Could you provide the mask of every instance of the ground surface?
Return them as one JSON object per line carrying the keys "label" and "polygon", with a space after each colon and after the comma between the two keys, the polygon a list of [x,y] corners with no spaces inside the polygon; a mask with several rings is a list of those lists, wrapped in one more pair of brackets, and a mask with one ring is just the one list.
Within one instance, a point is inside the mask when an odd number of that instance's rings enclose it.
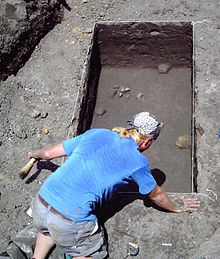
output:
{"label": "ground surface", "polygon": [[[220,120],[219,89],[220,59],[219,55],[220,29],[219,5],[218,1],[198,1],[186,0],[172,1],[116,0],[112,1],[104,0],[85,1],[77,0],[68,0],[71,11],[65,9],[63,21],[43,38],[24,67],[20,69],[16,76],[11,76],[5,81],[1,83],[1,103],[0,156],[1,160],[0,181],[1,200],[0,205],[0,251],[4,250],[8,242],[15,234],[32,221],[26,214],[30,202],[47,176],[63,161],[59,160],[51,162],[40,162],[31,173],[31,177],[24,181],[19,179],[17,172],[28,160],[27,155],[28,151],[42,146],[46,144],[53,144],[69,137],[72,133],[72,119],[77,110],[76,100],[80,93],[79,89],[84,63],[86,59],[88,46],[90,42],[93,24],[98,21],[187,21],[194,22],[194,36],[195,50],[194,57],[196,78],[194,78],[196,97],[195,115],[198,137],[197,141],[198,197],[203,201],[199,213],[178,215],[164,213],[143,205],[142,201],[138,200],[134,201],[124,194],[127,206],[123,208],[124,204],[115,210],[123,209],[108,220],[105,225],[108,230],[110,258],[122,259],[126,254],[126,246],[129,241],[137,242],[140,246],[140,255],[136,258],[220,258],[220,250],[219,246],[220,230],[219,205],[220,185],[219,142],[218,131]],[[164,247],[163,243],[168,243],[173,245]],[[173,194],[174,199],[179,194]]]}

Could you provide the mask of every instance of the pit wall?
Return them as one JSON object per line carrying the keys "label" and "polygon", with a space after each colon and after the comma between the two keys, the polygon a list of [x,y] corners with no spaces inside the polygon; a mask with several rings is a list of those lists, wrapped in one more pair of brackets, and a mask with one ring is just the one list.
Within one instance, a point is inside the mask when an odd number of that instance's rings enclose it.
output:
{"label": "pit wall", "polygon": [[99,78],[101,69],[101,65],[99,49],[96,39],[95,41],[93,36],[92,38],[92,42],[90,46],[82,77],[81,83],[81,87],[79,89],[80,95],[79,93],[78,104],[79,113],[76,117],[76,124],[75,129],[76,135],[81,134],[90,128],[92,123],[93,113],[95,108],[97,93]]}
{"label": "pit wall", "polygon": [[156,68],[159,64],[167,63],[171,66],[176,67],[180,67],[184,66],[191,67],[192,63],[192,28],[191,23],[183,22],[169,23],[171,22],[157,22],[153,23],[149,22],[125,22],[123,23],[114,23],[96,24],[94,29],[95,31],[95,36],[99,46],[102,66],[137,67],[146,68]]}

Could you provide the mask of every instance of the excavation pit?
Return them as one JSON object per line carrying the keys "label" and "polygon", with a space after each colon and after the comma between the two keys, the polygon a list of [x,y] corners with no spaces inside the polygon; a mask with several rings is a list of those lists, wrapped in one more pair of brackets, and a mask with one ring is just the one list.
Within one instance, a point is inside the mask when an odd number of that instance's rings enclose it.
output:
{"label": "excavation pit", "polygon": [[[85,92],[82,103],[79,122],[78,133],[81,133],[90,128],[112,128],[116,126],[126,126],[125,122],[131,119],[134,114],[143,111],[148,111],[156,115],[160,121],[165,124],[158,139],[149,149],[143,153],[148,159],[154,175],[165,190],[169,192],[193,192],[193,173],[194,127],[192,117],[193,113],[192,56],[193,51],[192,24],[187,22],[177,23],[124,22],[126,23],[95,23],[92,42],[88,57],[88,61],[85,74],[82,83]],[[185,142],[185,136],[189,139]]]}

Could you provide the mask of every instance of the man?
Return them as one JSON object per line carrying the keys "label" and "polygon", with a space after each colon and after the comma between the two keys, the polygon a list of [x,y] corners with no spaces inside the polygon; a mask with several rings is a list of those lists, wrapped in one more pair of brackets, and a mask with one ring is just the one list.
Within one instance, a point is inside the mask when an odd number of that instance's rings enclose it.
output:
{"label": "man", "polygon": [[182,199],[184,205],[182,209],[177,207],[167,196],[165,192],[158,186],[151,174],[148,161],[140,152],[147,150],[157,138],[160,132],[160,123],[155,116],[147,112],[141,112],[134,116],[129,123],[129,128],[114,128],[113,130],[103,129],[93,129],[89,130],[83,134],[54,146],[50,146],[28,153],[29,157],[47,160],[63,156],[68,156],[66,162],[47,178],[36,197],[31,204],[33,215],[34,224],[38,230],[38,234],[33,258],[40,259],[45,258],[51,247],[56,244],[67,254],[79,259],[88,258],[101,259],[106,257],[107,253],[104,239],[103,230],[97,223],[97,218],[94,213],[95,203],[102,203],[103,199],[111,198],[113,194],[121,186],[128,183],[128,180],[133,180],[138,184],[140,193],[148,196],[157,206],[175,213],[188,212],[195,211],[200,205],[197,199]]}

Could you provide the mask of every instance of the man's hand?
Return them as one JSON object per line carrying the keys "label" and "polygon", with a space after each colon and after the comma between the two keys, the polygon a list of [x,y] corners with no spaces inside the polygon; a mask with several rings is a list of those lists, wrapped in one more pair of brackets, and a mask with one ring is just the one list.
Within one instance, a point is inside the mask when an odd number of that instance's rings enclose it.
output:
{"label": "man's hand", "polygon": [[[182,204],[178,205],[178,208],[176,212],[178,213],[189,212],[194,212],[198,210],[196,209],[200,207],[200,200],[199,202],[197,198],[186,198],[183,196],[179,198],[179,200],[181,203]],[[179,203],[178,201],[177,204]]]}
{"label": "man's hand", "polygon": [[183,196],[175,200],[175,202],[171,201],[168,197],[164,190],[162,189],[157,185],[148,195],[149,198],[158,206],[162,208],[170,211],[175,213],[192,212],[196,211],[199,206],[200,208],[200,201],[199,201],[195,198],[186,198]]}
{"label": "man's hand", "polygon": [[38,150],[34,151],[30,151],[28,154],[29,159],[33,158],[37,160],[38,160],[42,159],[40,158]]}

